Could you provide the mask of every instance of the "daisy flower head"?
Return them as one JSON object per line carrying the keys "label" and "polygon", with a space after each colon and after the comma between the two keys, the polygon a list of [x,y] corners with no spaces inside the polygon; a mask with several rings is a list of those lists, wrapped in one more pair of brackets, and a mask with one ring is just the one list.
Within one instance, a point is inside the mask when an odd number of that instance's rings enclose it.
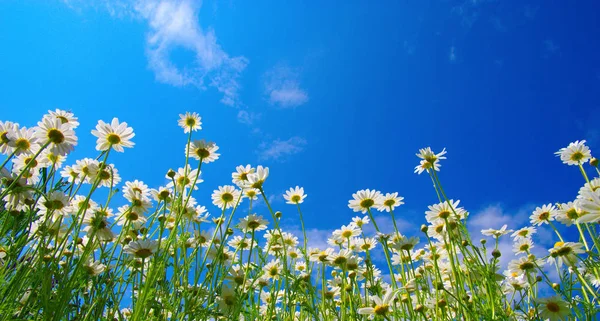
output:
{"label": "daisy flower head", "polygon": [[233,207],[235,203],[240,201],[241,192],[233,186],[229,185],[219,186],[218,190],[214,190],[212,196],[213,204],[218,207],[223,209],[227,209]]}
{"label": "daisy flower head", "polygon": [[[197,168],[192,170],[189,164],[184,168],[179,168],[172,179],[173,181],[169,182],[167,185],[168,188],[171,188],[175,186],[179,189],[188,188],[192,188],[195,190],[199,189],[196,185],[203,182],[203,180],[199,178],[201,173]],[[171,178],[167,172],[166,178],[171,180]]]}
{"label": "daisy flower head", "polygon": [[591,223],[600,221],[600,189],[594,189],[596,190],[591,190],[584,194],[587,196],[584,198],[580,198],[578,201],[581,211],[577,220],[578,223]]}
{"label": "daisy flower head", "polygon": [[374,190],[367,189],[365,190],[360,190],[353,194],[352,195],[354,199],[350,200],[348,206],[355,212],[359,212],[366,213],[372,207],[380,205],[381,196],[381,192]]}
{"label": "daisy flower head", "polygon": [[48,112],[49,113],[44,116],[44,118],[57,119],[61,121],[61,123],[66,124],[72,128],[72,129],[76,129],[79,125],[78,118],[74,116],[74,113],[58,109],[54,111],[49,110]]}
{"label": "daisy flower head", "polygon": [[256,172],[253,173],[248,175],[248,178],[249,186],[253,188],[261,189],[264,183],[269,175],[269,168],[260,165],[256,167]]}
{"label": "daisy flower head", "polygon": [[269,279],[273,279],[276,280],[280,278],[282,271],[282,265],[278,259],[275,260],[273,260],[267,264],[263,267],[263,271],[265,272],[265,276]]}
{"label": "daisy flower head", "polygon": [[531,238],[534,233],[538,232],[536,228],[532,226],[527,226],[529,227],[524,227],[512,233],[511,237],[513,237],[516,241],[520,239]]}
{"label": "daisy flower head", "polygon": [[30,128],[22,127],[8,133],[7,132],[8,142],[9,146],[12,148],[16,155],[25,154],[31,155],[36,154],[40,147],[38,144],[37,139],[35,135],[35,128]]}
{"label": "daisy flower head", "polygon": [[552,258],[557,260],[558,267],[560,267],[564,264],[571,266],[575,266],[578,260],[578,254],[582,254],[585,253],[584,244],[576,242],[556,242],[553,248],[549,249],[550,255],[549,262],[552,262]]}
{"label": "daisy flower head", "polygon": [[437,221],[441,221],[444,222],[445,220],[452,221],[458,219],[462,219],[466,218],[467,214],[466,210],[464,208],[458,207],[460,200],[455,201],[450,199],[449,202],[442,202],[434,205],[428,206],[429,210],[425,212],[426,216],[426,220],[430,223],[433,223]]}
{"label": "daisy flower head", "polygon": [[560,157],[563,163],[569,165],[579,165],[588,161],[591,157],[591,153],[589,147],[585,145],[585,139],[580,141],[576,141],[571,143],[566,147],[559,150],[555,154]]}
{"label": "daisy flower head", "polygon": [[244,233],[248,233],[248,232],[265,230],[267,227],[268,221],[263,218],[262,216],[254,214],[249,214],[249,215],[245,217],[240,220],[239,227]]}
{"label": "daisy flower head", "polygon": [[307,195],[304,193],[304,189],[301,187],[297,186],[294,188],[290,188],[283,196],[286,201],[287,204],[302,204]]}
{"label": "daisy flower head", "polygon": [[420,152],[415,155],[421,159],[420,163],[415,168],[415,173],[421,174],[421,173],[430,169],[436,171],[440,170],[441,165],[439,165],[439,161],[447,158],[444,156],[446,153],[445,147],[439,154],[435,154],[430,147],[425,148],[418,151]]}
{"label": "daisy flower head", "polygon": [[64,124],[58,119],[54,118],[45,118],[40,121],[35,129],[35,137],[40,144],[48,144],[50,150],[58,154],[65,155],[72,151],[77,144],[77,138],[73,129],[68,124]]}
{"label": "daisy flower head", "polygon": [[[215,152],[220,148],[213,142],[207,142],[203,139],[201,140],[196,140],[191,143],[189,147],[190,156],[196,160],[200,160],[204,163],[209,163],[213,162],[219,158],[220,154]],[[186,153],[188,153],[186,145]]]}
{"label": "daisy flower head", "polygon": [[140,193],[142,197],[147,198],[150,196],[150,190],[147,185],[143,183],[144,182],[137,180],[133,180],[135,181],[129,181],[125,182],[125,184],[123,188],[123,193],[125,198],[131,202],[134,197],[134,195],[137,196],[136,193]]}
{"label": "daisy flower head", "polygon": [[398,292],[393,290],[388,289],[383,298],[376,296],[371,296],[371,300],[373,301],[374,305],[373,307],[369,307],[359,308],[358,311],[359,314],[367,315],[380,316],[385,317],[391,312],[394,305],[394,300]]}
{"label": "daisy flower head", "polygon": [[567,302],[563,300],[560,296],[556,296],[548,298],[535,299],[539,306],[539,313],[541,318],[547,320],[553,321],[560,320],[566,320],[566,316],[567,317],[571,315],[571,310]]}
{"label": "daisy flower head", "polygon": [[180,119],[178,121],[178,125],[182,128],[184,129],[184,133],[188,133],[191,131],[197,131],[203,128],[200,126],[202,125],[201,118],[198,113],[194,112],[193,113],[187,112],[184,114],[179,114]]}
{"label": "daisy flower head", "polygon": [[530,217],[530,223],[533,225],[539,226],[543,224],[547,224],[551,221],[555,220],[556,215],[557,211],[556,207],[550,203],[536,208]]}
{"label": "daisy flower head", "polygon": [[574,201],[576,202],[571,202],[560,204],[555,216],[556,220],[567,226],[571,226],[572,224],[576,222],[579,217],[584,215],[583,211],[578,207],[579,200]]}
{"label": "daisy flower head", "polygon": [[352,218],[352,223],[354,223],[357,227],[362,228],[362,226],[369,224],[370,220],[368,216],[365,216],[361,218],[360,216],[355,216],[357,217]]}
{"label": "daisy flower head", "polygon": [[261,191],[255,188],[248,188],[243,190],[243,197],[245,197],[251,200],[257,200],[260,192]]}
{"label": "daisy flower head", "polygon": [[255,169],[250,166],[249,164],[245,166],[241,165],[240,165],[236,167],[236,172],[232,172],[232,182],[238,186],[240,187],[244,187],[248,185],[249,184],[248,175],[255,173]]}
{"label": "daisy flower head", "polygon": [[99,180],[98,186],[103,186],[111,188],[115,186],[121,182],[121,178],[113,164],[99,163],[98,170],[93,177],[90,178],[91,181]]}
{"label": "daisy flower head", "polygon": [[398,192],[393,192],[395,193],[387,193],[384,195],[382,195],[380,202],[377,207],[378,211],[385,211],[389,212],[393,210],[404,203],[403,201],[404,197],[398,196]]}
{"label": "daisy flower head", "polygon": [[514,230],[507,230],[507,226],[505,223],[499,230],[497,229],[490,229],[482,230],[481,233],[485,236],[492,236],[495,238],[499,238],[499,237],[507,234],[513,231]]}
{"label": "daisy flower head", "polygon": [[10,137],[12,135],[19,129],[19,125],[13,122],[7,121],[0,121],[0,154],[8,155],[12,153],[14,149],[8,144],[11,142]]}
{"label": "daisy flower head", "polygon": [[118,118],[113,118],[110,124],[106,123],[100,119],[95,129],[90,132],[98,138],[96,148],[99,151],[106,151],[112,148],[118,152],[124,152],[123,147],[131,148],[135,145],[131,140],[135,135],[132,128],[127,126],[127,122],[119,122]]}
{"label": "daisy flower head", "polygon": [[136,241],[132,241],[126,245],[123,249],[124,252],[139,258],[143,259],[147,258],[156,253],[158,249],[158,245],[157,241],[151,240],[138,240]]}
{"label": "daisy flower head", "polygon": [[69,198],[67,195],[60,191],[52,191],[46,195],[45,199],[41,200],[37,203],[37,207],[40,211],[39,214],[45,215],[50,213],[57,217],[68,214],[67,211],[70,205]]}
{"label": "daisy flower head", "polygon": [[534,247],[533,242],[530,238],[523,238],[515,240],[513,247],[513,252],[516,254],[528,254],[530,250]]}

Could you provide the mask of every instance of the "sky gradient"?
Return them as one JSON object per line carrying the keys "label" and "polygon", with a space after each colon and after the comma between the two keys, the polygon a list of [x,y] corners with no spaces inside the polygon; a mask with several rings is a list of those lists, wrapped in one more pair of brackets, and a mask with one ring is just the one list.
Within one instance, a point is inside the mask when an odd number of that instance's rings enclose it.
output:
{"label": "sky gradient", "polygon": [[194,137],[216,141],[222,158],[204,167],[199,201],[216,214],[217,209],[210,202],[210,193],[220,185],[230,184],[234,166],[248,164],[269,166],[272,171],[264,190],[273,195],[274,207],[283,211],[289,228],[297,227],[295,208],[286,206],[281,195],[289,186],[303,186],[308,196],[302,207],[313,238],[323,241],[331,230],[348,223],[355,214],[346,206],[353,192],[367,188],[400,193],[406,202],[396,214],[403,233],[417,234],[427,206],[438,202],[429,177],[413,174],[418,148],[448,149],[439,175],[450,198],[458,199],[472,214],[474,228],[498,228],[506,222],[513,230],[526,224],[531,209],[546,203],[571,201],[584,181],[576,168],[564,165],[552,154],[572,141],[586,139],[593,152],[600,146],[600,71],[598,6],[596,1],[578,1],[576,5],[561,1],[361,1],[317,3],[250,1],[6,1],[0,2],[0,118],[32,127],[48,109],[72,110],[82,123],[77,131],[80,142],[66,164],[83,157],[95,157],[95,139],[90,133],[99,119],[110,121],[114,116],[134,127],[136,148],[110,155],[124,181],[140,179],[152,187],[164,186],[166,170],[183,166],[186,136],[176,122],[180,113],[197,111],[203,118],[203,130]]}

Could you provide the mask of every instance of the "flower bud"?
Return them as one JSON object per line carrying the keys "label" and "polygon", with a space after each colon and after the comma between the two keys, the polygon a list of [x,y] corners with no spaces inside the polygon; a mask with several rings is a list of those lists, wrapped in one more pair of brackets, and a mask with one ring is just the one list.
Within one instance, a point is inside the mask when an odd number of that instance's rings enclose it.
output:
{"label": "flower bud", "polygon": [[598,167],[599,165],[599,160],[597,158],[593,157],[592,157],[589,162],[590,162],[590,165],[594,167]]}
{"label": "flower bud", "polygon": [[483,246],[484,245],[487,243],[487,240],[485,239],[481,239],[480,242]]}
{"label": "flower bud", "polygon": [[176,172],[174,170],[170,169],[169,170],[167,173],[167,176],[170,178],[174,178],[176,174]]}
{"label": "flower bud", "polygon": [[282,217],[282,213],[279,211],[278,210],[275,214],[275,217],[279,219]]}
{"label": "flower bud", "polygon": [[543,280],[542,276],[538,275],[537,277],[536,275],[536,282],[541,282]]}
{"label": "flower bud", "polygon": [[554,283],[553,282],[552,287],[555,291],[558,291],[560,289],[560,285],[556,283]]}
{"label": "flower bud", "polygon": [[491,255],[495,258],[497,258],[501,257],[501,253],[498,249],[494,249],[491,254],[493,254]]}
{"label": "flower bud", "polygon": [[424,224],[422,225],[421,226],[421,232],[426,233],[427,233],[428,229],[428,226]]}

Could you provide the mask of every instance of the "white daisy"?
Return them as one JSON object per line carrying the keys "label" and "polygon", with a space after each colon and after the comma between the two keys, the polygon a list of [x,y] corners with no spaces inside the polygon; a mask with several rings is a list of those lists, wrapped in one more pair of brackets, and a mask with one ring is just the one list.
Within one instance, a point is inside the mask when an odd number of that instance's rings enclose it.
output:
{"label": "white daisy", "polygon": [[555,154],[560,157],[563,163],[569,165],[578,165],[587,162],[591,157],[591,153],[589,148],[585,144],[585,140],[580,141],[576,141],[571,143],[566,147],[559,150]]}
{"label": "white daisy", "polygon": [[[220,148],[213,142],[207,142],[203,139],[201,140],[196,140],[192,142],[189,147],[189,152],[191,157],[197,160],[201,160],[204,163],[209,163],[213,162],[219,158],[220,154],[215,152]],[[186,147],[186,153],[188,152]]]}
{"label": "white daisy", "polygon": [[131,140],[135,135],[132,128],[127,126],[127,122],[119,122],[118,118],[113,118],[110,124],[104,122],[100,119],[96,127],[96,130],[92,130],[91,133],[98,138],[96,148],[99,151],[105,151],[111,148],[118,152],[124,152],[123,147],[131,148],[135,145]]}
{"label": "white daisy", "polygon": [[45,118],[42,121],[38,122],[38,126],[35,129],[35,137],[40,144],[44,144],[49,143],[50,150],[58,154],[65,155],[72,151],[77,144],[77,138],[74,131],[68,124],[63,124],[59,119]]}
{"label": "white daisy", "polygon": [[378,211],[385,211],[389,212],[393,210],[404,203],[403,201],[404,197],[398,196],[398,192],[393,192],[395,193],[387,193],[381,197],[380,203],[377,207]]}
{"label": "white daisy", "polygon": [[138,258],[144,259],[149,257],[156,253],[158,249],[158,245],[157,241],[153,240],[138,240],[136,241],[132,241],[123,247],[123,252],[133,255]]}
{"label": "white daisy", "polygon": [[221,209],[225,209],[233,207],[240,198],[241,192],[233,186],[229,185],[219,186],[218,190],[214,190],[212,196],[213,204]]}
{"label": "white daisy", "polygon": [[372,207],[380,205],[381,196],[381,192],[374,190],[367,189],[365,190],[360,190],[353,194],[352,195],[354,199],[350,200],[348,206],[355,212],[360,212],[365,213]]}
{"label": "white daisy", "polygon": [[238,186],[240,187],[244,187],[248,185],[249,183],[248,179],[248,175],[255,173],[255,169],[250,166],[249,164],[245,166],[241,165],[240,165],[236,167],[236,172],[232,172],[232,182]]}
{"label": "white daisy", "polygon": [[305,194],[304,193],[304,189],[301,187],[297,186],[294,188],[290,188],[283,196],[286,201],[287,204],[302,204],[307,195]]}
{"label": "white daisy", "polygon": [[180,119],[178,121],[178,125],[182,128],[183,128],[185,133],[189,133],[191,131],[196,131],[202,129],[201,124],[202,126],[201,118],[198,113],[194,112],[193,113],[187,112],[185,114],[181,114],[179,115]]}
{"label": "white daisy", "polygon": [[556,215],[557,211],[556,207],[550,203],[536,208],[530,217],[530,223],[533,225],[539,226],[543,224],[547,224],[551,221],[555,220]]}

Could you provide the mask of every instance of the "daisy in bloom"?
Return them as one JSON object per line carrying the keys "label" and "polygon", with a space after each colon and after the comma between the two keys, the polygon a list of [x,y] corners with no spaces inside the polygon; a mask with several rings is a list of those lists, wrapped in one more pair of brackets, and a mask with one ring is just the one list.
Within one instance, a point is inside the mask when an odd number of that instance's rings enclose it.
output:
{"label": "daisy in bloom", "polygon": [[69,183],[79,184],[81,181],[79,174],[72,166],[65,166],[61,171],[60,173],[61,177],[66,179]]}
{"label": "daisy in bloom", "polygon": [[[178,189],[189,188],[193,187],[194,191],[198,189],[196,185],[203,182],[203,180],[199,178],[200,171],[197,169],[192,170],[189,164],[184,168],[179,168],[172,179],[174,180],[176,185]],[[173,180],[167,184],[167,188],[174,188]],[[166,178],[171,180],[171,178],[167,172]],[[193,183],[196,179],[195,184]]]}
{"label": "daisy in bloom", "polygon": [[107,219],[110,216],[112,216],[112,211],[104,213],[97,210],[94,214],[84,216],[83,223],[87,225],[83,229],[90,237],[93,235],[99,239],[100,241],[109,242],[113,240],[115,236],[110,228],[110,224]]}
{"label": "daisy in bloom", "polygon": [[61,121],[61,123],[66,124],[72,128],[72,129],[76,129],[79,125],[78,118],[74,116],[74,113],[58,109],[54,110],[56,111],[48,111],[48,114],[44,116],[44,117],[52,119],[57,119]]}
{"label": "daisy in bloom", "polygon": [[124,152],[123,147],[131,148],[135,145],[131,140],[135,135],[132,128],[127,126],[127,122],[119,122],[118,118],[113,118],[110,124],[104,122],[100,119],[96,127],[96,130],[92,130],[91,133],[98,138],[96,148],[99,151],[106,151],[111,148],[118,152]]}
{"label": "daisy in bloom", "polygon": [[[448,205],[448,202],[442,202],[434,205],[428,206],[429,210],[425,212],[426,216],[426,220],[430,223],[433,223],[437,221],[443,221],[447,220],[452,221],[458,219],[462,219],[466,218],[467,214],[466,209],[458,207],[460,200],[454,201],[450,200]],[[453,214],[456,213],[456,216]]]}
{"label": "daisy in bloom", "polygon": [[597,190],[586,193],[587,198],[583,198],[579,200],[579,202],[582,212],[580,216],[577,220],[577,222],[582,223],[589,223],[596,222],[600,221],[600,189],[595,189]]}
{"label": "daisy in bloom", "polygon": [[103,264],[99,261],[94,261],[94,260],[90,258],[86,263],[84,266],[84,270],[91,276],[96,276],[100,274],[106,269],[106,265]]}
{"label": "daisy in bloom", "polygon": [[58,154],[50,150],[46,149],[42,151],[38,157],[40,162],[45,162],[49,165],[46,166],[51,166],[57,169],[61,168],[63,163],[66,159],[67,156],[65,155]]}
{"label": "daisy in bloom", "polygon": [[134,208],[127,205],[125,205],[118,208],[119,215],[117,221],[118,226],[123,226],[128,224],[132,224],[134,228],[138,229],[142,227],[144,223],[148,220],[143,216],[142,212],[134,210]]}
{"label": "daisy in bloom", "polygon": [[133,180],[135,181],[127,181],[123,187],[123,192],[124,196],[127,200],[132,201],[133,197],[137,193],[143,197],[147,199],[150,195],[150,190],[147,185],[143,183],[144,182],[137,180]]}
{"label": "daisy in bloom", "polygon": [[346,241],[351,238],[357,236],[361,235],[361,230],[357,228],[354,224],[350,223],[352,224],[347,225],[343,225],[341,228],[336,230],[332,233],[333,237],[343,239]]}
{"label": "daisy in bloom", "polygon": [[329,261],[330,263],[330,258],[333,254],[334,249],[330,248],[326,248],[328,249],[321,251],[317,249],[312,249],[310,252],[309,260],[312,262],[320,262],[326,265]]}
{"label": "daisy in bloom", "polygon": [[357,217],[352,218],[352,221],[357,227],[362,228],[362,226],[369,224],[370,220],[367,215],[361,218],[362,217],[357,216]]}
{"label": "daisy in bloom", "polygon": [[95,177],[99,169],[99,161],[89,158],[83,158],[85,159],[75,161],[77,162],[72,168],[78,173],[82,180],[87,183],[91,183],[91,178]]}
{"label": "daisy in bloom", "polygon": [[359,212],[366,213],[372,207],[380,205],[381,194],[379,191],[367,189],[365,190],[360,190],[353,194],[353,200],[350,200],[348,206],[355,212]]}
{"label": "daisy in bloom", "polygon": [[212,196],[213,204],[221,209],[225,209],[233,207],[235,203],[240,201],[241,192],[233,186],[229,185],[221,186],[217,189],[219,190],[214,190]]}
{"label": "daisy in bloom", "polygon": [[560,296],[554,296],[554,297],[539,299],[535,299],[538,305],[539,312],[542,319],[553,321],[560,320],[566,320],[571,314],[571,310],[569,307],[568,303],[563,300]]}
{"label": "daisy in bloom", "polygon": [[359,308],[358,311],[359,314],[365,314],[369,315],[387,317],[388,313],[392,312],[393,302],[398,292],[388,289],[383,298],[376,296],[371,296],[371,300],[376,304],[372,307]]}
{"label": "daisy in bloom", "polygon": [[415,167],[415,173],[421,174],[424,171],[431,169],[435,171],[439,171],[441,166],[439,164],[439,160],[447,158],[444,156],[446,153],[445,147],[440,153],[436,154],[432,151],[430,147],[426,147],[428,148],[418,150],[420,151],[415,155],[421,159],[420,164]]}
{"label": "daisy in bloom", "polygon": [[258,194],[261,192],[257,189],[255,188],[248,188],[243,190],[243,197],[245,197],[251,200],[257,200],[258,198]]}
{"label": "daisy in bloom", "polygon": [[35,137],[40,144],[44,144],[49,143],[50,150],[58,154],[65,155],[72,151],[77,144],[77,138],[73,129],[68,124],[64,124],[58,119],[44,118],[42,121],[38,122],[38,126],[35,129]]}
{"label": "daisy in bloom", "polygon": [[255,173],[256,170],[249,165],[249,164],[245,166],[241,165],[240,165],[236,167],[236,172],[232,173],[232,182],[238,186],[240,187],[244,187],[248,185],[249,183],[248,179],[248,175]]}
{"label": "daisy in bloom", "polygon": [[51,213],[57,217],[61,215],[67,215],[68,213],[67,211],[69,207],[69,197],[61,191],[52,191],[46,195],[45,199],[41,200],[37,203],[37,207],[40,211],[39,213],[44,216]]}
{"label": "daisy in bloom", "polygon": [[400,196],[399,197],[397,192],[393,192],[395,193],[386,193],[385,195],[381,197],[380,204],[378,204],[377,209],[379,211],[385,211],[389,212],[393,210],[397,207],[405,203],[403,201],[404,198]]}
{"label": "daisy in bloom", "polygon": [[95,177],[90,177],[91,181],[99,180],[99,187],[103,186],[111,188],[115,186],[120,183],[121,179],[116,168],[115,168],[113,164],[108,164],[100,163],[97,172],[95,173]]}
{"label": "daisy in bloom", "polygon": [[591,153],[589,148],[585,144],[585,140],[580,141],[576,141],[571,143],[566,147],[559,150],[555,154],[560,157],[563,163],[569,165],[579,165],[588,161],[591,157]]}
{"label": "daisy in bloom", "polygon": [[516,254],[528,254],[530,250],[534,247],[533,242],[530,238],[522,238],[515,240],[513,247],[513,252]]}
{"label": "daisy in bloom", "polygon": [[530,223],[533,225],[539,226],[543,224],[547,224],[555,219],[557,211],[556,207],[552,204],[546,204],[541,207],[537,207],[534,211],[530,217]]}
{"label": "daisy in bloom", "polygon": [[200,126],[202,125],[201,118],[198,113],[194,112],[193,113],[187,112],[184,114],[179,114],[180,119],[178,121],[178,125],[182,128],[184,129],[184,133],[188,133],[191,131],[197,131],[203,128]]}
{"label": "daisy in bloom", "polygon": [[513,260],[509,262],[508,266],[508,270],[511,274],[513,273],[516,275],[522,275],[526,273],[533,272],[542,262],[536,259],[533,255],[526,256],[522,257]]}
{"label": "daisy in bloom", "polygon": [[[584,246],[582,243],[568,242],[556,242],[553,248],[548,250],[550,253],[550,257],[556,259],[559,267],[563,266],[563,263],[569,266],[573,266],[577,263],[578,259],[577,255],[585,253]],[[552,263],[551,259],[548,260]]]}
{"label": "daisy in bloom", "polygon": [[398,240],[399,241],[393,243],[392,246],[395,249],[399,251],[409,251],[413,249],[419,242],[419,238],[414,236],[409,237],[403,236]]}
{"label": "daisy in bloom", "polygon": [[267,227],[268,221],[263,218],[262,216],[254,214],[250,214],[240,220],[239,227],[244,233],[248,233],[248,232],[265,230]]}
{"label": "daisy in bloom", "polygon": [[[203,139],[201,140],[196,140],[191,143],[189,147],[189,152],[191,157],[197,160],[201,160],[204,163],[209,163],[213,162],[219,158],[220,154],[215,152],[220,148],[213,142],[207,142]],[[187,153],[187,147],[186,145],[186,155]]]}
{"label": "daisy in bloom", "polygon": [[125,246],[124,245],[123,251],[138,258],[144,259],[149,257],[157,252],[158,248],[158,242],[154,240],[139,240],[135,241],[132,241]]}
{"label": "daisy in bloom", "polygon": [[599,189],[600,189],[600,177],[592,179],[588,182],[582,187],[580,189],[578,193],[577,199],[588,199],[592,197],[592,196],[587,194],[592,193]]}
{"label": "daisy in bloom", "polygon": [[0,154],[8,155],[12,153],[14,149],[9,144],[11,141],[9,137],[15,133],[18,130],[19,126],[18,124],[8,121],[0,121]]}
{"label": "daisy in bloom", "polygon": [[16,155],[25,154],[31,155],[37,153],[40,146],[38,145],[37,138],[35,135],[35,128],[30,128],[22,127],[7,133],[8,141],[8,145],[12,148]]}
{"label": "daisy in bloom", "polygon": [[516,239],[515,240],[527,238],[531,238],[533,234],[534,234],[538,231],[537,230],[535,227],[532,226],[528,227],[524,227],[516,231],[510,236]]}
{"label": "daisy in bloom", "polygon": [[556,220],[567,226],[571,226],[572,224],[576,222],[580,215],[583,216],[584,214],[578,207],[578,201],[574,202],[571,202],[560,204],[557,211],[555,216]]}
{"label": "daisy in bloom", "polygon": [[150,191],[153,199],[158,202],[162,201],[166,202],[170,202],[170,201],[172,197],[172,189],[169,188],[164,186],[162,186],[157,189],[153,189]]}
{"label": "daisy in bloom", "polygon": [[306,197],[308,195],[304,194],[304,189],[301,187],[297,186],[294,188],[290,188],[283,196],[286,201],[287,204],[301,204]]}
{"label": "daisy in bloom", "polygon": [[495,238],[499,238],[499,237],[507,234],[513,231],[514,230],[507,230],[507,226],[505,223],[500,230],[493,229],[489,229],[483,230],[480,232],[485,236],[492,236]]}
{"label": "daisy in bloom", "polygon": [[260,165],[256,167],[256,172],[248,175],[248,182],[250,187],[260,189],[264,183],[269,174],[269,168]]}

